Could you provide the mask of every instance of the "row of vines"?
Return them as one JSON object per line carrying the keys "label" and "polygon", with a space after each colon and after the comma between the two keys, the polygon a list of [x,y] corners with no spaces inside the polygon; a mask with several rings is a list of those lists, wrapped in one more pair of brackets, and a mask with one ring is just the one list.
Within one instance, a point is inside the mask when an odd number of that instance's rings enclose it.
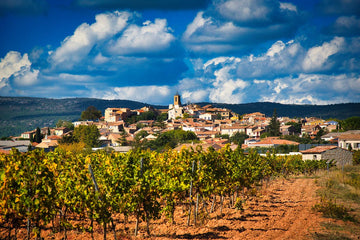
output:
{"label": "row of vines", "polygon": [[[114,216],[123,215],[125,219],[132,217],[136,218],[135,236],[138,231],[138,222],[146,221],[147,231],[150,236],[150,221],[164,216],[170,221],[174,221],[174,212],[176,207],[182,205],[188,209],[188,225],[192,224],[196,225],[201,203],[203,211],[209,212],[213,211],[215,199],[220,199],[220,209],[224,198],[231,199],[232,206],[241,209],[242,199],[244,192],[277,175],[285,176],[291,174],[310,173],[318,169],[326,168],[326,163],[322,161],[303,161],[298,156],[280,157],[269,154],[265,158],[254,152],[245,155],[241,149],[232,150],[227,146],[219,151],[185,150],[160,153],[149,151],[122,153],[95,152],[90,154],[81,153],[75,154],[61,150],[47,153],[35,150],[25,154],[14,150],[9,155],[0,155],[0,224],[7,227],[9,239],[16,238],[17,228],[27,228],[27,238],[40,238],[42,229],[50,225],[57,231],[61,231],[66,240],[68,230],[76,228],[93,233],[94,223],[103,226],[104,240],[109,233],[116,239],[116,229]],[[69,217],[87,220],[90,224],[84,226],[73,226]]]}

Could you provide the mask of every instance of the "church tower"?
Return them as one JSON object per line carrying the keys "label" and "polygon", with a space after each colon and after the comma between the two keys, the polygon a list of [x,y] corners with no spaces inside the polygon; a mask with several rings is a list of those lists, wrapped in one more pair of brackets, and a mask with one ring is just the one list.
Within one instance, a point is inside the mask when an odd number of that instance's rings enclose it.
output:
{"label": "church tower", "polygon": [[181,103],[180,96],[177,92],[174,96],[174,106],[181,106]]}

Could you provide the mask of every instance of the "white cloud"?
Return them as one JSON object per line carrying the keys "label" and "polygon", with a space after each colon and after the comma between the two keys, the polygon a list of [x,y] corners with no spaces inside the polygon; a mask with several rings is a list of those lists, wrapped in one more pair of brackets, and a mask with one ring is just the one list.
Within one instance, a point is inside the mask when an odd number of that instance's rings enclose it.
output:
{"label": "white cloud", "polygon": [[345,74],[337,75],[313,74],[301,74],[297,77],[289,77],[279,78],[270,83],[268,92],[263,92],[260,101],[267,101],[292,104],[333,104],[337,103],[359,101],[360,85],[360,76],[350,76]]}
{"label": "white cloud", "polygon": [[99,42],[110,38],[117,34],[125,28],[132,14],[128,12],[122,12],[116,11],[111,13],[98,14],[95,18],[96,22],[90,25],[86,23],[81,24],[75,31],[73,35],[68,37],[64,40],[59,48],[53,53],[51,57],[55,65],[61,65],[68,68],[81,61],[86,57],[95,45]]}
{"label": "white cloud", "polygon": [[155,104],[160,104],[168,101],[171,97],[171,87],[167,86],[157,86],[153,85],[151,86],[144,86],[122,87],[116,87],[102,92],[100,91],[94,90],[93,97],[100,97],[104,99],[123,99],[136,101]]}
{"label": "white cloud", "polygon": [[274,57],[274,55],[279,53],[285,48],[285,44],[280,40],[278,41],[271,46],[268,50],[266,54],[267,56]]}
{"label": "white cloud", "polygon": [[290,3],[280,2],[280,9],[285,10],[287,10],[297,12],[297,8],[294,4]]}
{"label": "white cloud", "polygon": [[115,43],[109,48],[112,53],[123,55],[137,53],[142,53],[157,52],[167,50],[175,39],[175,38],[170,32],[172,31],[167,25],[166,19],[155,19],[154,23],[147,21],[143,23],[143,26],[131,25],[127,28]]}
{"label": "white cloud", "polygon": [[292,4],[284,4],[277,1],[257,0],[235,0],[223,1],[213,1],[213,5],[206,10],[198,13],[192,22],[188,25],[186,30],[183,35],[182,39],[188,49],[194,52],[202,54],[222,54],[246,51],[260,43],[271,40],[292,36],[300,24],[303,20],[302,14],[298,12],[296,6]]}
{"label": "white cloud", "polygon": [[269,6],[272,5],[269,1],[259,0],[231,0],[227,1],[220,2],[216,7],[220,14],[227,19],[238,22],[244,23],[253,22],[253,21],[258,22],[263,22],[263,21],[267,22],[270,20],[272,12],[274,6]]}
{"label": "white cloud", "polygon": [[0,88],[6,87],[11,88],[11,78],[13,81],[13,83],[19,86],[27,86],[32,85],[37,82],[38,76],[40,71],[38,70],[31,69],[31,63],[26,52],[22,57],[20,53],[15,51],[11,51],[7,53],[5,57],[1,59],[0,64]]}
{"label": "white cloud", "polygon": [[329,65],[326,67],[330,67],[332,63],[328,62],[327,62],[329,57],[334,54],[338,52],[344,47],[345,39],[341,37],[335,37],[334,39],[329,42],[325,42],[320,46],[314,47],[309,49],[302,64],[304,70],[307,71],[317,70],[321,69],[325,67],[324,65]]}
{"label": "white cloud", "polygon": [[21,71],[22,68],[27,68],[31,66],[31,63],[28,58],[28,54],[25,53],[22,57],[20,53],[15,51],[11,51],[7,53],[5,57],[1,59],[0,64],[0,79],[6,79],[10,77],[14,74]]}

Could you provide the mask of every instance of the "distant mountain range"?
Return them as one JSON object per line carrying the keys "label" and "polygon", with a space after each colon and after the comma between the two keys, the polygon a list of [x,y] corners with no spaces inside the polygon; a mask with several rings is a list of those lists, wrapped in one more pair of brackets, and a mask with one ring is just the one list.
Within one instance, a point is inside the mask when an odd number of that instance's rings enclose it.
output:
{"label": "distant mountain range", "polygon": [[[79,119],[82,112],[89,106],[94,106],[103,112],[107,107],[124,107],[132,109],[138,109],[148,105],[160,109],[168,108],[168,106],[153,105],[134,101],[124,100],[108,100],[89,98],[77,98],[55,99],[24,97],[0,97],[0,137],[5,136],[16,136],[25,131],[33,130],[37,127],[55,126],[56,122],[60,119],[65,120],[74,121]],[[267,116],[272,116],[274,109],[276,109],[278,116],[301,117],[309,116],[319,117],[325,119],[331,118],[344,119],[353,116],[360,116],[360,103],[353,103],[326,105],[300,105],[284,104],[264,102],[257,103],[235,104],[207,103],[197,103],[202,106],[209,104],[213,105],[214,107],[227,108],[241,115],[246,113],[257,112],[263,113]]]}

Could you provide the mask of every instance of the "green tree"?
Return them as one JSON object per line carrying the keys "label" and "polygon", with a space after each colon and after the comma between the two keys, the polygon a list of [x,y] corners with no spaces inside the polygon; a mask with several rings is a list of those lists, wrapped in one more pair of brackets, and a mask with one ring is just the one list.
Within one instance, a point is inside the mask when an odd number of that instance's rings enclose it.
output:
{"label": "green tree", "polygon": [[127,132],[123,130],[120,135],[120,137],[117,141],[120,145],[121,146],[127,146],[128,144],[126,137],[129,135],[126,133]]}
{"label": "green tree", "polygon": [[59,141],[58,139],[58,143],[63,144],[67,144],[74,143],[78,142],[78,141],[74,136],[72,132],[69,132],[71,133],[64,135]]}
{"label": "green tree", "polygon": [[84,120],[97,120],[102,117],[102,114],[100,110],[96,109],[97,108],[93,106],[89,106],[86,110],[81,113],[81,118],[79,119]]}
{"label": "green tree", "polygon": [[65,127],[71,130],[74,130],[74,126],[72,122],[64,120],[59,119],[57,123],[56,122],[56,126],[57,128],[64,127]]}
{"label": "green tree", "polygon": [[273,115],[270,122],[268,130],[270,136],[280,136],[280,123],[277,119],[277,116],[276,109],[274,109]]}
{"label": "green tree", "polygon": [[41,143],[42,140],[44,136],[42,135],[39,127],[37,127],[36,130],[33,141],[37,143]]}
{"label": "green tree", "polygon": [[341,126],[342,130],[346,131],[351,130],[359,130],[360,128],[360,117],[355,116],[346,119],[342,121],[341,122]]}
{"label": "green tree", "polygon": [[293,126],[295,130],[294,133],[296,134],[300,134],[301,132],[302,124],[299,120],[299,122],[288,122],[284,125],[291,125]]}
{"label": "green tree", "polygon": [[360,164],[360,150],[358,150],[354,152],[353,155],[353,164],[356,165]]}
{"label": "green tree", "polygon": [[248,135],[244,133],[236,132],[235,134],[230,137],[230,141],[233,142],[238,145],[242,145],[244,143],[245,139],[249,138],[249,136]]}
{"label": "green tree", "polygon": [[87,148],[98,147],[100,144],[99,140],[100,134],[98,128],[94,125],[87,126],[85,125],[80,125],[80,126],[74,129],[74,136],[77,142],[84,142]]}
{"label": "green tree", "polygon": [[156,120],[159,122],[162,122],[167,120],[168,118],[168,114],[166,113],[160,113],[162,114],[158,115]]}

